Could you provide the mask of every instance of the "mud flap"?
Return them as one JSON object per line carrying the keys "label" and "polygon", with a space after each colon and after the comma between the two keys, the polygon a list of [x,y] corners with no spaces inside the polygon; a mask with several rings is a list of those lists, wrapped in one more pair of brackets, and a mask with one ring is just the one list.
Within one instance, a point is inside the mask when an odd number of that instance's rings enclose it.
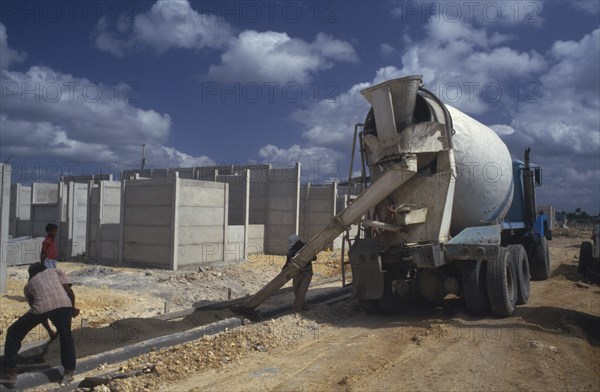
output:
{"label": "mud flap", "polygon": [[384,276],[380,263],[379,254],[386,248],[372,239],[358,239],[353,245],[348,254],[352,270],[352,298],[360,300],[378,299],[382,297],[384,288]]}

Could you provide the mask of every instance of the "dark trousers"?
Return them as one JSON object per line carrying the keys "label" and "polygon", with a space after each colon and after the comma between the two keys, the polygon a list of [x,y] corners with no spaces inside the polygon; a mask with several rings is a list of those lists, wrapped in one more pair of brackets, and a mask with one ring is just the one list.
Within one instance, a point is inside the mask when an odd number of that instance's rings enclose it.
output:
{"label": "dark trousers", "polygon": [[28,312],[22,316],[9,327],[6,335],[3,364],[5,368],[16,368],[16,363],[17,355],[21,347],[21,342],[30,331],[46,319],[50,319],[57,329],[60,340],[61,363],[65,370],[75,370],[76,362],[75,346],[71,331],[72,311],[73,307],[55,309],[42,314],[35,314]]}
{"label": "dark trousers", "polygon": [[306,305],[306,295],[313,275],[312,271],[308,272],[301,272],[293,277],[293,287],[295,296],[295,300],[293,304],[292,311],[299,311],[303,309]]}

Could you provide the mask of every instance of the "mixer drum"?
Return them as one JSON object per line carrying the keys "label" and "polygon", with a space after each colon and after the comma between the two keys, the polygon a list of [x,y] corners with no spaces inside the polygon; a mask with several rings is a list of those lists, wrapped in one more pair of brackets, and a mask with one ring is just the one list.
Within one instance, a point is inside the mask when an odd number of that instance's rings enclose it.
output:
{"label": "mixer drum", "polygon": [[450,106],[446,105],[453,121],[453,127],[456,133],[453,138],[457,176],[452,214],[451,229],[451,234],[455,235],[467,227],[492,224],[503,219],[512,203],[513,191],[512,160],[507,147],[495,132],[481,123]]}

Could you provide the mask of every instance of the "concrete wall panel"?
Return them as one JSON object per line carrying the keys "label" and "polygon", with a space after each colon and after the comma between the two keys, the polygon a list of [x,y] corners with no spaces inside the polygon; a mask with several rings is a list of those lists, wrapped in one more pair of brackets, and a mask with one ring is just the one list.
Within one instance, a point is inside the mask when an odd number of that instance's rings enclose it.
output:
{"label": "concrete wall panel", "polygon": [[58,184],[54,183],[33,183],[32,188],[32,204],[54,204],[58,203],[59,192],[58,191]]}
{"label": "concrete wall panel", "polygon": [[[308,241],[319,233],[329,224],[336,213],[337,204],[337,184],[323,185],[317,185],[307,184],[302,186],[300,193],[300,235],[304,241]],[[330,243],[329,248],[333,248],[334,244]]]}
{"label": "concrete wall panel", "polygon": [[9,226],[11,177],[11,166],[6,164],[0,163],[0,294],[6,293],[7,289],[8,274],[7,263],[6,247],[8,240]]}
{"label": "concrete wall panel", "polygon": [[188,206],[188,207],[179,207],[179,226],[218,226],[223,227],[223,219],[225,211],[223,207],[198,207]]}
{"label": "concrete wall panel", "polygon": [[217,230],[212,226],[184,227],[180,226],[179,231],[179,245],[199,245],[206,243],[223,242],[223,230]]}
{"label": "concrete wall panel", "polygon": [[90,193],[90,198],[88,230],[88,248],[86,253],[89,260],[96,260],[117,261],[119,257],[120,225],[121,213],[120,209],[121,197],[121,183],[113,181],[102,181],[93,187]]}
{"label": "concrete wall panel", "polygon": [[171,196],[172,198],[171,190],[168,186],[160,185],[153,186],[147,185],[130,184],[130,188],[125,192],[125,201],[126,205],[147,206],[171,206]]}
{"label": "concrete wall panel", "polygon": [[126,205],[125,206],[125,225],[146,225],[151,226],[166,225],[170,225],[171,220],[172,208],[169,206],[139,206],[135,204]]}
{"label": "concrete wall panel", "polygon": [[169,246],[171,243],[171,231],[169,226],[148,226],[126,225],[124,233],[124,243],[136,243],[141,246],[150,245],[162,245]]}
{"label": "concrete wall panel", "polygon": [[181,266],[192,264],[200,264],[210,262],[217,262],[223,260],[223,242],[219,242],[215,243],[205,243],[201,245],[178,246],[178,265]]}

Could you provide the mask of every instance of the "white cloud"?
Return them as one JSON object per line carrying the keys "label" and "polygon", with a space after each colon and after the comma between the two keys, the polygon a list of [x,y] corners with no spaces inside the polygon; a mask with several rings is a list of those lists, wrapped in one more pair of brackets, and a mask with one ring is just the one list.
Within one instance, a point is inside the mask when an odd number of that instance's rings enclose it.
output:
{"label": "white cloud", "polygon": [[[167,114],[138,108],[121,97],[115,95],[115,91],[124,91],[125,85],[111,86],[95,83],[88,79],[65,74],[43,66],[34,66],[23,72],[0,69],[0,82],[2,86],[2,108],[0,114],[0,125],[2,140],[0,151],[3,157],[13,155],[14,159],[34,159],[38,160],[59,159],[73,162],[122,163],[130,161],[138,162],[142,143],[148,144],[148,162],[152,165],[189,165],[194,162],[203,163],[211,160],[205,156],[195,157],[164,145],[168,140],[172,125],[171,117]],[[2,58],[5,53],[18,53],[7,46],[2,48]],[[6,37],[4,26],[0,24],[0,30]]]}
{"label": "white cloud", "polygon": [[245,30],[236,35],[231,25],[215,15],[197,13],[191,6],[189,0],[157,0],[150,10],[136,16],[132,21],[124,17],[120,18],[114,26],[110,26],[106,17],[100,18],[95,28],[94,35],[97,48],[119,57],[125,56],[129,51],[150,48],[161,54],[170,49],[175,48],[197,50],[206,48],[226,50],[221,54],[221,63],[210,65],[209,75],[217,80],[243,82],[304,83],[310,81],[315,72],[332,68],[335,62],[357,62],[358,58],[351,44],[320,32],[311,43],[291,36],[284,32]]}
{"label": "white cloud", "polygon": [[8,46],[8,36],[4,24],[0,23],[0,69],[7,69],[14,63],[19,63],[25,60],[27,54],[13,49]]}
{"label": "white cloud", "polygon": [[292,38],[285,33],[269,31],[261,32],[246,30],[230,40],[227,50],[221,55],[221,63],[210,67],[209,73],[213,78],[224,81],[291,83],[289,82],[303,83],[308,82],[316,71],[333,68],[335,61],[353,62],[357,60],[357,56],[352,46],[348,43],[319,32],[314,41],[310,43],[298,38]]}
{"label": "white cloud", "polygon": [[337,151],[322,147],[302,147],[298,145],[294,145],[289,148],[279,148],[273,145],[269,144],[262,147],[259,151],[259,156],[266,162],[273,163],[288,164],[298,162],[310,163],[314,162],[329,163],[334,162],[343,157],[343,155]]}
{"label": "white cloud", "polygon": [[551,65],[548,71],[540,76],[540,94],[537,100],[521,103],[511,114],[513,118],[510,125],[494,126],[512,150],[521,149],[525,146],[531,146],[536,161],[544,166],[546,186],[541,189],[541,200],[555,204],[562,209],[573,210],[579,206],[593,213],[597,213],[600,206],[598,190],[600,186],[600,66],[597,61],[600,56],[600,28],[576,41],[556,41],[547,54]]}
{"label": "white cloud", "polygon": [[368,111],[369,105],[359,92],[362,89],[369,86],[369,83],[358,83],[353,86],[346,92],[340,95],[333,101],[321,101],[313,104],[303,110],[297,110],[292,114],[292,118],[301,124],[303,128],[302,136],[311,144],[321,146],[350,146],[354,124],[358,123],[363,121]]}
{"label": "white cloud", "polygon": [[[380,68],[371,81],[356,84],[333,100],[314,103],[305,109],[295,111],[291,116],[303,126],[302,136],[312,145],[323,146],[342,145],[346,148],[351,142],[353,125],[363,121],[370,106],[360,94],[360,90],[370,85],[389,79],[410,75],[423,74],[428,88],[452,105],[471,113],[479,114],[489,110],[490,106],[484,93],[484,86],[492,85],[508,91],[508,86],[521,78],[532,78],[547,66],[545,59],[536,52],[520,52],[504,46],[496,47],[510,37],[497,34],[491,34],[484,28],[478,28],[462,23],[434,23],[430,21],[425,27],[426,34],[421,41],[414,41],[408,36],[404,37],[405,45],[401,68],[390,66]],[[459,95],[455,95],[450,86],[458,86]]]}
{"label": "white cloud", "polygon": [[102,18],[98,21],[95,32],[96,47],[120,57],[125,55],[127,51],[140,47],[143,48],[148,47],[153,49],[158,53],[162,53],[172,48],[195,49],[211,48],[215,49],[224,47],[233,34],[230,24],[213,15],[201,14],[193,10],[188,0],[158,0],[148,12],[138,14],[132,22],[125,18],[120,18],[115,29],[108,25],[106,18]]}
{"label": "white cloud", "polygon": [[317,182],[328,182],[337,181],[341,177],[347,176],[346,169],[339,166],[341,161],[344,159],[344,154],[330,148],[293,145],[288,148],[281,148],[270,144],[263,147],[259,150],[259,155],[265,163],[270,163],[277,167],[292,167],[296,162],[300,162],[302,170],[302,177],[304,181]]}
{"label": "white cloud", "polygon": [[512,37],[496,33],[490,33],[486,27],[477,27],[464,23],[437,23],[431,20],[425,26],[426,36],[419,41],[415,41],[408,35],[404,37],[405,47],[400,74],[406,75],[415,74],[422,74],[427,87],[439,95],[441,99],[469,113],[480,114],[489,110],[492,103],[497,104],[498,99],[490,92],[503,91],[501,98],[505,100],[510,98],[509,87],[517,82],[535,80],[536,75],[547,67],[545,59],[536,51],[520,52],[506,46],[498,46],[509,41]]}
{"label": "white cloud", "polygon": [[600,65],[597,61],[600,56],[600,28],[586,35],[579,41],[556,41],[549,53],[553,63],[549,71],[540,77],[540,98],[532,102],[523,102],[516,111],[511,126],[523,133],[530,136],[553,153],[569,157],[575,154],[597,159],[600,148]]}

